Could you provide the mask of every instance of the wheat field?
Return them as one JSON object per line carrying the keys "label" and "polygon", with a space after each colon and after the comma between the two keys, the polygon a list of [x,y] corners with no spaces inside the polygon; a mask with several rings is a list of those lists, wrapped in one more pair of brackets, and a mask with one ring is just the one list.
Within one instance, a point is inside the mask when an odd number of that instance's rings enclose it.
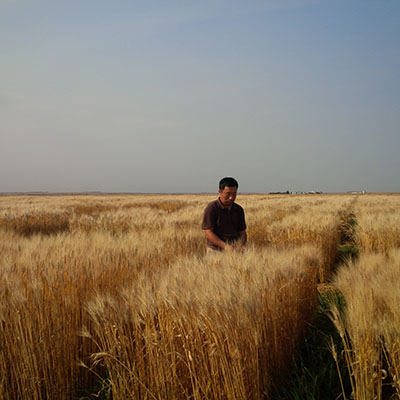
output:
{"label": "wheat field", "polygon": [[[236,201],[245,208],[248,230],[248,251],[242,254],[237,253],[206,255],[204,235],[200,228],[203,209],[216,195],[74,195],[0,196],[0,392],[5,399],[271,399],[272,387],[285,384],[285,377],[315,315],[319,287],[332,279],[347,301],[347,310],[332,310],[332,316],[347,345],[350,369],[358,350],[358,343],[351,326],[351,280],[355,273],[368,291],[369,274],[375,274],[373,265],[385,265],[393,272],[374,283],[383,287],[390,281],[393,295],[379,325],[384,329],[385,341],[376,360],[372,354],[367,364],[379,368],[384,358],[390,367],[387,379],[396,387],[399,374],[399,349],[396,307],[399,303],[400,290],[396,287],[399,267],[398,234],[399,196],[367,195],[280,195],[242,194]],[[358,222],[352,239],[360,252],[360,258],[341,266],[338,254],[348,222],[352,217]],[[364,377],[354,379],[354,394],[360,385],[369,386]],[[373,257],[371,272],[362,269],[369,258]],[[358,318],[369,311],[358,306]],[[368,303],[381,305],[382,301],[375,297]],[[360,298],[369,299],[360,287]]]}
{"label": "wheat field", "polygon": [[360,196],[354,208],[357,222],[354,231],[353,244],[359,248],[360,254],[356,260],[349,260],[338,272],[333,282],[343,295],[346,302],[344,313],[333,306],[332,317],[343,340],[348,367],[350,372],[353,398],[357,400],[370,399],[400,399],[400,223],[400,196],[379,195],[381,196]]}

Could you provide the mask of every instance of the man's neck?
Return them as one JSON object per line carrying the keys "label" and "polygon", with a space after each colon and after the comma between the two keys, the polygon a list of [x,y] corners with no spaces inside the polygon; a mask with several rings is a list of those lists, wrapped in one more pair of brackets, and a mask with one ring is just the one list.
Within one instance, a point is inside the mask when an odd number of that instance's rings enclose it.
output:
{"label": "man's neck", "polygon": [[224,205],[220,198],[219,197],[219,201],[224,209],[226,209],[231,210],[231,209],[233,205],[233,203],[229,206]]}

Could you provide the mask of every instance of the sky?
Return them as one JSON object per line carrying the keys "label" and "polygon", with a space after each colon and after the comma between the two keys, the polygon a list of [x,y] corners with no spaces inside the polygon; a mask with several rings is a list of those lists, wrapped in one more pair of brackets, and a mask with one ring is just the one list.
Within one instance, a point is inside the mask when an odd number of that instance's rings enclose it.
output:
{"label": "sky", "polygon": [[172,0],[166,1],[106,0],[0,0],[0,192],[80,192],[91,191],[114,192],[177,193],[217,192],[220,178],[231,175],[238,180],[240,192],[301,191],[343,192],[359,190],[370,192],[400,192],[400,0]]}

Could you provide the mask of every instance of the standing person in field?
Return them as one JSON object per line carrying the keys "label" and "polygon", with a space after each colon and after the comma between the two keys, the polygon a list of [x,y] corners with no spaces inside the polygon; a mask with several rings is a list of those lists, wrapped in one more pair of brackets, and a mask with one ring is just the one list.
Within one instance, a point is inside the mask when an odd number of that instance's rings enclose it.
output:
{"label": "standing person in field", "polygon": [[246,227],[244,210],[241,206],[235,203],[238,187],[238,183],[233,177],[224,177],[219,183],[219,198],[209,203],[205,209],[203,217],[202,228],[204,230],[207,242],[207,252],[227,250],[236,250],[241,251],[245,250],[245,245],[247,241]]}

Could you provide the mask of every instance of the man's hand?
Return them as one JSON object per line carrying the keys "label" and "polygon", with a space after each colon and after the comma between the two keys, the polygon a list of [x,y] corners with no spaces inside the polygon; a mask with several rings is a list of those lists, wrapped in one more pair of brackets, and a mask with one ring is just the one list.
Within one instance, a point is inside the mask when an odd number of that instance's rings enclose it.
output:
{"label": "man's hand", "polygon": [[225,244],[223,248],[225,251],[229,251],[229,252],[237,250],[231,245],[226,243]]}
{"label": "man's hand", "polygon": [[208,240],[216,246],[220,247],[221,249],[225,249],[227,245],[227,244],[220,239],[212,230],[205,230],[205,235]]}
{"label": "man's hand", "polygon": [[213,243],[215,245],[226,251],[231,252],[233,251],[238,252],[243,252],[247,250],[245,246],[246,240],[247,240],[247,236],[245,231],[240,232],[240,238],[237,243],[237,245],[232,245],[223,241],[211,230],[205,230],[205,234],[207,239]]}
{"label": "man's hand", "polygon": [[238,246],[237,248],[236,246],[234,250],[238,252],[245,252],[247,251],[247,247],[243,246]]}

